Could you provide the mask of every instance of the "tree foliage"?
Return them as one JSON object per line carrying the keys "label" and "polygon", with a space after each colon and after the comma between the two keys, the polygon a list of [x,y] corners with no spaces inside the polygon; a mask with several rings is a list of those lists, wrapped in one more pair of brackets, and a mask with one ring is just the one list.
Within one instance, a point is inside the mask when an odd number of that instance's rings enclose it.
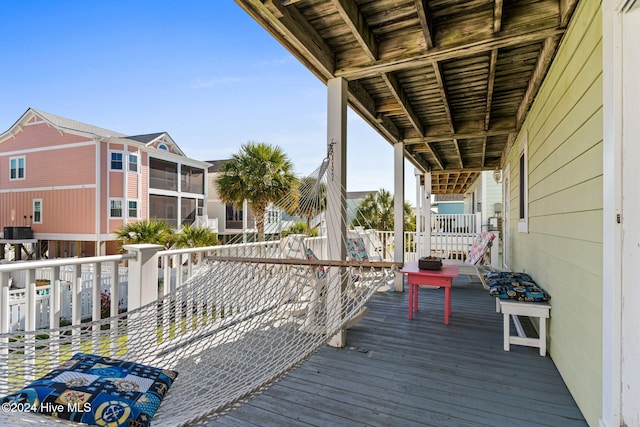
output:
{"label": "tree foliage", "polygon": [[[352,227],[357,226],[361,226],[381,231],[390,231],[394,230],[394,197],[390,192],[384,189],[380,189],[377,193],[373,193],[369,194],[359,203],[355,217],[351,224]],[[415,217],[409,204],[405,201],[403,204],[404,231],[415,231]]]}
{"label": "tree foliage", "polygon": [[166,248],[172,247],[175,237],[175,233],[169,224],[161,220],[153,218],[149,218],[125,224],[123,227],[115,231],[116,238],[120,241],[121,246],[125,244],[137,244],[146,243],[162,245]]}
{"label": "tree foliage", "polygon": [[239,152],[233,155],[231,160],[223,165],[220,175],[216,180],[219,197],[224,203],[240,205],[247,200],[256,218],[259,240],[264,241],[264,217],[266,210],[270,203],[276,203],[287,195],[291,190],[296,188],[298,180],[293,172],[293,165],[286,154],[278,147],[263,143],[249,142],[242,146]]}
{"label": "tree foliage", "polygon": [[325,211],[327,203],[327,185],[313,177],[305,177],[300,180],[297,193],[298,201],[294,213],[297,215],[306,219],[306,234],[311,236],[311,219]]}

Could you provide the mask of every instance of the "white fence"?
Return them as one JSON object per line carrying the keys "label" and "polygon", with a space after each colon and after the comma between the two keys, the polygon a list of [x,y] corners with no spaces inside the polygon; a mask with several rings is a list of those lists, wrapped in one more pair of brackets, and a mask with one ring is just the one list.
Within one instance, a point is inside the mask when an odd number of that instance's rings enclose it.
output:
{"label": "white fence", "polygon": [[[127,308],[128,273],[122,262],[134,258],[134,254],[100,257],[61,259],[0,265],[0,333],[59,326],[61,320],[77,324],[88,318],[95,320],[115,314]],[[237,257],[256,257],[281,258],[279,240],[255,243],[223,245],[200,248],[159,251],[158,289],[159,295],[169,294],[191,276],[198,263],[206,256]],[[431,253],[447,258],[459,258],[467,252],[480,231],[480,224],[477,216],[433,215],[432,220]],[[369,255],[381,260],[393,260],[394,248],[394,232],[376,232],[369,230],[363,234]],[[404,261],[414,261],[425,254],[417,252],[416,233],[407,231],[404,235]],[[307,238],[306,243],[320,258],[327,258],[326,237]],[[10,290],[10,283],[14,280],[24,283],[25,289]],[[109,303],[100,302],[103,292]],[[100,313],[108,306],[109,313]]]}

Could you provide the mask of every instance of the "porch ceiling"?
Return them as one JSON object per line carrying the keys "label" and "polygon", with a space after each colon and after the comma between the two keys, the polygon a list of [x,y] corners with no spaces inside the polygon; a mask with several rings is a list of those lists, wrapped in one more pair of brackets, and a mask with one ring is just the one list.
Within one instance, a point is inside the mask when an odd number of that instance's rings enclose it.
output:
{"label": "porch ceiling", "polygon": [[463,193],[481,171],[500,168],[505,153],[514,141],[547,71],[578,0],[235,0],[246,11],[323,82],[335,77],[343,77],[348,81],[349,105],[391,144],[405,143],[405,155],[418,169],[432,172],[432,193],[437,194]]}

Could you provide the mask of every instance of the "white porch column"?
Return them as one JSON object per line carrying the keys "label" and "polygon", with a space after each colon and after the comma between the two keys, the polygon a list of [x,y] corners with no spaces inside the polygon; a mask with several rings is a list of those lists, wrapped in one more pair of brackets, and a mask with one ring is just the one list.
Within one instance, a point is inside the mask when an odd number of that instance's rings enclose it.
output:
{"label": "white porch column", "polygon": [[[347,81],[342,78],[335,78],[328,81],[328,115],[327,140],[329,156],[331,162],[328,172],[328,187],[326,219],[327,227],[327,247],[329,260],[346,260],[345,240],[346,236],[346,173],[347,143],[346,139],[347,131]],[[335,278],[341,273],[338,267],[331,267],[328,278],[329,286],[327,297],[329,325],[342,322],[342,290],[345,285]],[[346,343],[346,329],[343,329],[330,340],[329,345],[336,347],[344,347]]]}
{"label": "white porch column", "polygon": [[637,80],[637,71],[640,67],[640,53],[636,44],[640,37],[640,4],[619,0],[604,0],[602,4],[603,26],[603,247],[603,326],[602,411],[601,426],[614,427],[625,425],[636,425],[640,419],[640,342],[637,338],[640,327],[640,314],[639,307],[640,289],[637,284],[637,278],[640,274],[640,198],[636,188],[640,177],[637,165],[640,160],[640,145],[637,140],[640,133],[640,85]]}
{"label": "white porch column", "polygon": [[431,172],[423,173],[416,169],[414,171],[416,179],[416,245],[417,257],[430,255],[431,241],[431,198]]}
{"label": "white porch column", "polygon": [[152,244],[131,244],[122,247],[129,252],[136,254],[136,258],[128,261],[128,311],[127,324],[130,329],[127,353],[128,357],[134,358],[144,352],[147,347],[157,339],[155,329],[142,329],[139,323],[140,313],[131,313],[131,311],[157,300],[158,296],[158,252],[164,248],[160,245]]}
{"label": "white porch column", "polygon": [[[394,262],[404,262],[404,195],[404,145],[401,141],[394,144],[394,236]],[[404,291],[404,275],[396,272],[394,282],[394,290],[400,292]]]}

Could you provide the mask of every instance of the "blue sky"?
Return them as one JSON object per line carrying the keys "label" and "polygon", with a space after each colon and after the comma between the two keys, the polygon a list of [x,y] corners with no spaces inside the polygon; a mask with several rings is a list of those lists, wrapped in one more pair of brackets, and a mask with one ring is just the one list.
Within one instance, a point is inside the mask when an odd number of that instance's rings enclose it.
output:
{"label": "blue sky", "polygon": [[[299,175],[305,176],[319,166],[326,153],[326,87],[231,0],[136,1],[38,0],[4,0],[0,7],[3,23],[0,27],[0,37],[3,53],[0,60],[0,81],[3,87],[0,105],[0,132],[7,130],[27,108],[32,107],[65,117],[128,134],[139,134],[167,131],[188,156],[201,160],[226,159],[248,141],[258,141],[280,146],[291,158]],[[392,147],[358,116],[350,110],[348,130],[348,168],[347,187],[349,191],[393,189]],[[413,204],[415,199],[413,167],[406,163],[405,198]]]}

